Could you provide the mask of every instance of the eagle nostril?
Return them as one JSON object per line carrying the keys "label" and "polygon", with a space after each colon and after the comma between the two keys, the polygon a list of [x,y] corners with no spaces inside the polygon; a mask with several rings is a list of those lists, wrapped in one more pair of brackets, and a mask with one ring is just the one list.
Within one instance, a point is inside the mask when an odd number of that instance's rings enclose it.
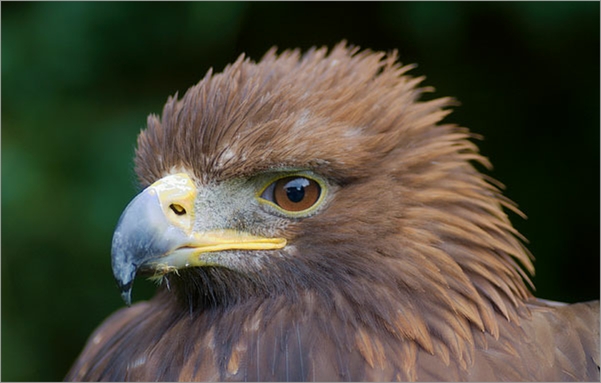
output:
{"label": "eagle nostril", "polygon": [[175,214],[180,216],[186,214],[186,211],[184,207],[178,204],[171,204],[169,207]]}

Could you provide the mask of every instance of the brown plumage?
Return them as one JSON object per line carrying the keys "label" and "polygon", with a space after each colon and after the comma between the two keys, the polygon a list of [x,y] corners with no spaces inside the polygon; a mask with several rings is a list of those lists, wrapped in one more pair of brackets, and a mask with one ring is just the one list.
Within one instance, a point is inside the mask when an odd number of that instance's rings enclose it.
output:
{"label": "brown plumage", "polygon": [[[154,299],[118,311],[96,330],[66,379],[71,380],[358,380],[489,380],[599,380],[599,301],[569,305],[539,300],[531,295],[528,274],[534,271],[530,255],[503,210],[520,211],[500,193],[498,183],[477,171],[471,162],[490,166],[471,141],[472,135],[467,129],[441,122],[453,102],[449,97],[423,102],[418,99],[428,89],[417,87],[423,79],[407,76],[408,66],[399,66],[395,53],[388,55],[348,48],[342,43],[327,54],[326,50],[268,52],[258,64],[242,56],[220,74],[209,72],[201,82],[187,91],[181,100],[169,98],[161,117],[149,116],[147,129],[139,135],[135,164],[144,188],[169,175],[187,173],[198,191],[192,205],[168,205],[187,220],[186,233],[231,230],[265,238],[285,238],[282,248],[212,250],[197,256],[202,264],[190,267],[119,258],[121,242],[113,241],[113,269],[127,301],[135,273],[150,270],[164,282]],[[263,180],[292,175],[317,182],[324,197],[312,208],[295,215],[264,201]],[[305,191],[286,186],[285,192]]]}

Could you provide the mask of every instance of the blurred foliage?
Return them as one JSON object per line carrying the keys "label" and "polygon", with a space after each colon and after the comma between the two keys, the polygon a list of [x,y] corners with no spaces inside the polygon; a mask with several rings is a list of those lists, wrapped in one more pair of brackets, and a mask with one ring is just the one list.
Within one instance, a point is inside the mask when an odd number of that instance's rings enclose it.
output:
{"label": "blurred foliage", "polygon": [[[136,137],[149,113],[159,113],[167,97],[198,82],[211,65],[218,71],[244,51],[257,61],[271,45],[284,48],[332,45],[343,39],[362,47],[388,51],[398,47],[403,63],[420,63],[413,75],[427,75],[425,84],[437,87],[436,96],[454,95],[462,104],[448,119],[485,136],[480,146],[496,167],[490,174],[508,185],[507,196],[518,202],[530,220],[511,217],[517,228],[531,241],[529,247],[537,258],[537,296],[571,302],[599,297],[599,2],[445,3],[248,3],[28,2],[2,2],[2,344],[2,380],[61,380],[95,327],[122,304],[111,275],[109,255],[112,231],[123,208],[137,191],[132,165]],[[133,297],[138,300],[151,297],[154,287],[148,282],[138,281]]]}

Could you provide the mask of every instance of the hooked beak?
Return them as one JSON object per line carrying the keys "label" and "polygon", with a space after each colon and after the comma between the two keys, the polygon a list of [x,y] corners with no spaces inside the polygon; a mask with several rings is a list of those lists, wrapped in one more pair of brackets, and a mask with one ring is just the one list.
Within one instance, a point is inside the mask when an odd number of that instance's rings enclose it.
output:
{"label": "hooked beak", "polygon": [[188,267],[208,266],[212,264],[208,254],[219,251],[234,250],[270,250],[283,248],[286,244],[286,239],[255,236],[248,233],[229,229],[198,232],[193,230],[195,216],[194,203],[197,194],[195,185],[185,172],[165,177],[145,189],[132,200],[121,215],[114,233],[112,244],[112,270],[123,299],[127,306],[131,305],[131,291],[136,274],[140,271],[154,271],[155,275],[163,275],[169,272]]}

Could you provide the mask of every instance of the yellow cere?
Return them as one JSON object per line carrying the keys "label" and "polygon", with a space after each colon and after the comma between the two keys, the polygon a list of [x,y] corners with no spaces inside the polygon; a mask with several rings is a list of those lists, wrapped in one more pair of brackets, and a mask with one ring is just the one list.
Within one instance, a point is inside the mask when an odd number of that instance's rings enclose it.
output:
{"label": "yellow cere", "polygon": [[163,211],[170,222],[184,230],[186,233],[190,233],[192,227],[194,215],[194,203],[197,193],[195,185],[189,176],[184,173],[179,173],[173,175],[167,176],[152,184],[148,189],[157,193]]}

